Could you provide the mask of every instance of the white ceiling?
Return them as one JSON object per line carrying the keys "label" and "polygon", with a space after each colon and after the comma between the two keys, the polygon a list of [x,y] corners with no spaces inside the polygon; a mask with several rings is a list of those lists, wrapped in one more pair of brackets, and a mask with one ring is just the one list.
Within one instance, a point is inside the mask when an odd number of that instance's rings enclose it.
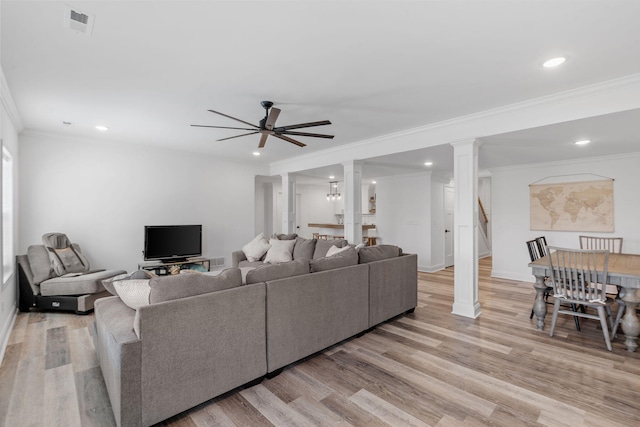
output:
{"label": "white ceiling", "polygon": [[[112,141],[211,153],[228,159],[263,164],[328,149],[477,112],[640,73],[639,32],[640,1],[536,1],[528,0],[406,1],[65,1],[1,1],[1,65],[25,128]],[[637,128],[640,112],[628,112],[483,138],[480,154],[480,168],[640,151]],[[252,157],[260,137],[256,135],[219,142],[214,140],[241,133],[229,130],[189,127],[193,124],[236,126],[240,123],[206,112],[210,108],[255,124],[264,116],[261,100],[271,100],[282,110],[277,125],[329,119],[333,125],[308,129],[312,132],[335,134],[334,140],[299,137],[308,146],[303,149],[271,137],[259,158]],[[451,169],[451,149],[448,145],[366,160],[368,178],[389,173],[424,170],[424,160],[436,161],[433,169],[447,174]],[[91,36],[76,33],[62,25],[66,5],[96,18]],[[541,68],[542,61],[560,55],[569,57],[565,66],[551,70]],[[587,133],[595,143],[577,150],[570,142]],[[99,123],[111,128],[104,134],[93,129]],[[326,177],[327,167],[308,174]]]}

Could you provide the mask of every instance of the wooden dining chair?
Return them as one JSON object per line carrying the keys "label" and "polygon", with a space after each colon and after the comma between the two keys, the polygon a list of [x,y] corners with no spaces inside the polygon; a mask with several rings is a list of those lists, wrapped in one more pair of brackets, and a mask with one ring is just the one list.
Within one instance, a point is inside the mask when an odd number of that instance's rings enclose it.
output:
{"label": "wooden dining chair", "polygon": [[[610,253],[622,253],[623,237],[607,237],[585,236],[579,236],[580,246],[581,249],[590,249],[609,250]],[[612,338],[614,338],[617,332],[622,316],[626,309],[625,303],[619,296],[619,292],[620,288],[614,285],[606,285],[606,293],[610,295],[614,298],[618,305],[616,317],[612,331]]]}
{"label": "wooden dining chair", "polygon": [[[608,268],[609,250],[580,250],[556,247],[547,247],[549,252],[548,259],[551,276],[550,277],[553,289],[554,305],[550,336],[553,336],[557,320],[559,314],[566,314],[578,317],[600,320],[605,342],[608,350],[612,351],[609,329],[614,326],[610,307],[613,303],[613,299],[607,297],[604,286],[598,286],[598,283],[608,283]],[[596,308],[597,315],[575,310],[566,310],[561,308],[561,303],[566,303]]]}
{"label": "wooden dining chair", "polygon": [[619,237],[605,237],[585,236],[581,235],[579,238],[580,245],[580,249],[603,250],[609,250],[610,253],[622,253],[622,248],[623,238]]}

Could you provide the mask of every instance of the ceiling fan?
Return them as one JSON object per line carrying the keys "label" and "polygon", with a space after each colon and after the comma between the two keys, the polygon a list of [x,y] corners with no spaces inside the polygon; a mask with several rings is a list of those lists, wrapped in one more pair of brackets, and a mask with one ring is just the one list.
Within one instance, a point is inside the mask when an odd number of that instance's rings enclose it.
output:
{"label": "ceiling fan", "polygon": [[270,135],[301,147],[307,146],[305,144],[292,138],[287,135],[313,137],[333,139],[335,135],[330,135],[313,133],[292,131],[294,129],[327,125],[331,125],[331,121],[327,120],[275,127],[275,123],[281,111],[280,109],[273,107],[273,102],[269,101],[262,101],[261,104],[265,111],[265,117],[259,121],[259,126],[236,118],[214,110],[207,110],[210,112],[235,120],[251,127],[251,128],[217,126],[203,125],[190,125],[194,127],[205,127],[227,129],[246,130],[252,132],[216,140],[221,141],[260,133],[261,137],[258,148],[264,147],[267,139]]}

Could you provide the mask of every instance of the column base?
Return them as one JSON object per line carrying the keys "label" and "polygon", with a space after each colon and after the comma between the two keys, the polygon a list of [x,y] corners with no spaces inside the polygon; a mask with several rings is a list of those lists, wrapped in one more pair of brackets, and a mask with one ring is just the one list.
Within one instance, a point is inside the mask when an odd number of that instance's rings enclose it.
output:
{"label": "column base", "polygon": [[452,314],[466,317],[476,319],[481,313],[481,308],[479,303],[471,304],[454,303],[452,309]]}

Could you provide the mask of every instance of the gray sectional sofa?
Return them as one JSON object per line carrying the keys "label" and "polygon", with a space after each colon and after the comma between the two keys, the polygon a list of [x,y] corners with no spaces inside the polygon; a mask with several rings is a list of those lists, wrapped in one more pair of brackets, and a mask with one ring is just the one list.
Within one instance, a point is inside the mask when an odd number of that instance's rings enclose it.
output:
{"label": "gray sectional sofa", "polygon": [[[371,328],[393,317],[413,310],[417,304],[417,255],[403,253],[395,246],[385,245],[363,248],[358,251],[351,247],[331,257],[300,258],[281,264],[244,264],[240,254],[234,253],[234,266],[216,276],[200,273],[190,273],[149,279],[149,303],[134,310],[116,296],[98,300],[95,304],[95,345],[116,421],[119,426],[149,426],[229,391],[269,375],[274,375],[288,365]],[[318,245],[310,239],[301,239],[295,244]]]}

